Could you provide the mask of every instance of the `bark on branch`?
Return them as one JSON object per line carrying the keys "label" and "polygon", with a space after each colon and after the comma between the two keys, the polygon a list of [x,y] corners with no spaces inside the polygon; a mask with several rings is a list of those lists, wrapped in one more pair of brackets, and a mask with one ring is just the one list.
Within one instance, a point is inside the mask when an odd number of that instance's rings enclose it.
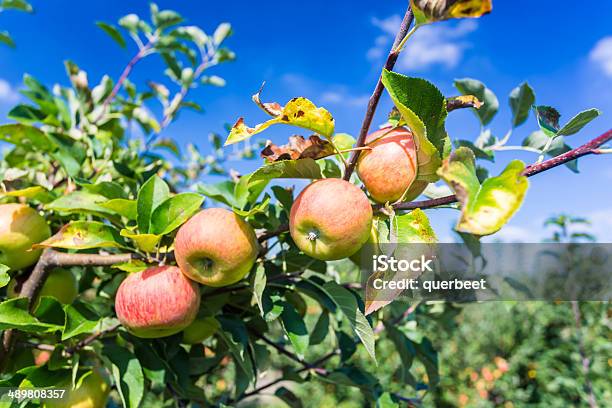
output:
{"label": "bark on branch", "polygon": [[[378,80],[376,86],[369,100],[365,116],[355,147],[359,148],[363,146],[374,116],[378,104],[384,88],[382,81],[382,73]],[[409,4],[390,52],[385,63],[384,68],[388,70],[392,70],[399,56],[400,52],[397,47],[407,34],[414,18],[410,4]],[[354,150],[350,158],[347,167],[345,170],[344,179],[349,180],[358,160],[361,150]]]}

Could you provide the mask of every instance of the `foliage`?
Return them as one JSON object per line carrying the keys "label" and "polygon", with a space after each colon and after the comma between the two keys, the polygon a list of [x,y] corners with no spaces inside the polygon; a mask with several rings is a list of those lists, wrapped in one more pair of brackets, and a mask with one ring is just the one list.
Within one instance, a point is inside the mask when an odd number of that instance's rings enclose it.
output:
{"label": "foliage", "polygon": [[[202,85],[223,86],[225,79],[208,73],[211,69],[236,57],[224,44],[231,33],[230,24],[222,23],[210,35],[197,26],[184,25],[181,14],[152,5],[149,20],[130,13],[114,24],[96,23],[120,47],[128,47],[127,37],[135,43],[135,54],[116,81],[105,75],[92,87],[86,72],[71,60],[65,63],[71,86],[54,85],[51,89],[25,74],[23,95],[29,102],[18,104],[7,114],[12,123],[0,125],[0,139],[11,146],[0,163],[1,203],[23,202],[41,211],[55,234],[37,246],[74,259],[108,259],[108,254],[119,256],[113,265],[71,261],[67,266],[79,280],[79,296],[72,304],[62,305],[55,297],[43,296],[33,309],[31,299],[9,298],[5,286],[11,278],[26,285],[39,268],[61,266],[58,260],[19,272],[0,267],[0,327],[6,338],[17,332],[16,343],[6,351],[0,387],[54,386],[68,381],[75,387],[94,369],[101,367],[113,385],[112,401],[127,407],[180,405],[229,406],[256,395],[271,384],[261,379],[263,375],[305,384],[303,388],[276,387],[275,396],[296,406],[296,396],[306,399],[315,382],[354,403],[394,406],[401,402],[416,403],[427,394],[438,397],[437,384],[446,382],[440,375],[435,333],[437,324],[451,325],[459,309],[445,304],[409,305],[396,301],[372,314],[354,284],[357,268],[348,260],[325,263],[303,255],[286,232],[295,191],[272,184],[275,179],[314,179],[343,176],[347,151],[355,147],[355,138],[337,132],[331,112],[300,96],[285,104],[262,103],[258,92],[252,99],[271,119],[250,129],[241,117],[231,129],[225,142],[214,133],[205,148],[189,144],[185,151],[163,133],[185,107],[201,111],[200,105],[188,97],[191,90]],[[173,241],[177,230],[204,204],[228,206],[258,231],[262,249],[257,264],[245,280],[225,288],[200,287],[202,299],[198,317],[215,325],[210,336],[197,345],[184,344],[183,334],[152,340],[139,339],[118,325],[112,302],[118,287],[126,275],[162,263],[173,263]],[[479,236],[497,232],[521,205],[527,186],[523,162],[512,161],[500,176],[490,178],[478,161],[493,161],[496,150],[505,150],[512,131],[499,140],[486,128],[498,110],[497,97],[481,82],[471,79],[458,80],[455,85],[476,112],[483,131],[474,141],[456,140],[453,145],[445,127],[449,101],[433,83],[384,70],[381,79],[397,110],[396,124],[409,126],[417,138],[418,180],[432,183],[442,179],[457,195],[462,206],[458,231]],[[318,144],[326,146],[325,154],[303,155],[304,149],[295,158],[266,163],[252,173],[241,175],[226,170],[227,158],[223,146],[244,141],[275,124],[287,124],[317,133]],[[380,242],[435,242],[426,211],[396,214],[388,202],[375,224]],[[551,156],[567,150],[564,140],[599,114],[596,110],[585,111],[560,128],[553,108],[534,107],[545,142],[526,139],[524,149]],[[490,9],[490,2],[462,1],[449,10],[435,5],[441,2],[411,1],[419,17],[413,29],[441,19],[479,16]],[[512,116],[511,130],[526,122],[536,95],[526,83],[510,93]],[[165,65],[164,77],[141,87],[127,78],[141,61],[157,54]],[[34,364],[31,347],[53,348],[46,363]],[[253,158],[261,142],[235,150],[239,160]],[[204,175],[224,175],[224,181],[214,184]],[[478,13],[467,13],[470,3],[481,4]],[[155,99],[161,108],[160,118],[151,106]]]}

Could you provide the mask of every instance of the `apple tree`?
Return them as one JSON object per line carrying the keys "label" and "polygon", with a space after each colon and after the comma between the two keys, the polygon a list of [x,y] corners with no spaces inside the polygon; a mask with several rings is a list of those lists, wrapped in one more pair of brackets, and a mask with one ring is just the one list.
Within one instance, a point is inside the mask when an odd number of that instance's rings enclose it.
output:
{"label": "apple tree", "polygon": [[[366,109],[363,125],[356,138],[336,130],[332,113],[300,95],[283,104],[263,101],[261,89],[252,99],[269,119],[251,127],[240,117],[224,136],[212,132],[208,141],[180,146],[164,132],[184,109],[202,110],[189,91],[200,86],[224,86],[220,66],[236,58],[226,44],[232,28],[225,22],[210,31],[186,23],[180,14],[151,5],[150,17],[128,14],[115,24],[99,22],[97,26],[122,48],[133,42],[134,54],[117,77],[109,74],[93,81],[74,61],[64,63],[70,86],[47,86],[26,73],[21,94],[28,100],[15,106],[0,129],[0,139],[8,146],[0,163],[0,328],[2,334],[0,387],[67,389],[64,400],[30,400],[27,405],[104,407],[111,400],[124,406],[230,406],[269,393],[291,406],[301,406],[292,383],[319,382],[337,390],[349,389],[355,403],[383,406],[418,405],[439,382],[437,355],[427,331],[461,311],[451,304],[365,299],[351,260],[365,243],[436,243],[428,209],[444,206],[457,209],[457,231],[472,246],[483,236],[494,234],[510,219],[525,199],[531,176],[564,165],[576,173],[578,157],[609,152],[603,145],[612,139],[612,130],[574,149],[570,138],[601,113],[596,109],[582,111],[561,126],[557,109],[537,104],[534,90],[524,82],[508,96],[513,118],[507,135],[496,139],[487,127],[499,109],[498,97],[480,81],[468,78],[455,81],[457,95],[444,96],[433,83],[393,71],[396,60],[418,27],[453,18],[476,18],[491,11],[490,0],[412,0]],[[472,109],[483,130],[474,140],[451,139],[445,128],[446,117],[457,109]],[[489,175],[482,162],[492,161],[497,151],[516,149],[535,153],[532,164],[513,159],[500,174]],[[251,139],[271,126],[293,125],[313,134],[308,137],[291,136],[283,146]],[[151,58],[161,58],[166,68],[159,78],[143,84],[132,83],[130,73]],[[396,105],[379,131],[370,133],[376,107],[385,93]],[[226,159],[257,159],[265,161],[252,173],[238,174],[227,167]],[[518,146],[509,145],[513,130],[526,123],[532,114],[537,129]],[[287,186],[295,178],[310,183],[301,191]],[[213,183],[208,175],[224,176],[224,181]],[[162,115],[152,114],[152,105],[157,104]]]}

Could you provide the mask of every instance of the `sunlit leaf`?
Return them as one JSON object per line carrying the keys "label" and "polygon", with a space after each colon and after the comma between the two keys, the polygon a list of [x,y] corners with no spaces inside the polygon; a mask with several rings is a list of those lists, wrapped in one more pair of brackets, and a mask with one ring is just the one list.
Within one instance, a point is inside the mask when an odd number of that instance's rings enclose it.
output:
{"label": "sunlit leaf", "polygon": [[535,102],[535,94],[533,90],[526,81],[512,90],[509,97],[509,102],[512,112],[512,126],[516,127],[524,123],[527,119],[532,106]]}
{"label": "sunlit leaf", "polygon": [[585,126],[590,122],[601,114],[600,110],[593,108],[588,110],[581,112],[575,116],[557,132],[557,135],[563,135],[568,136],[574,134],[578,132]]}
{"label": "sunlit leaf", "polygon": [[513,160],[499,176],[487,179],[482,185],[476,176],[475,159],[473,152],[465,147],[460,147],[444,163],[438,173],[451,187],[457,196],[458,201],[462,204],[462,215],[456,227],[457,231],[481,236],[495,233],[508,221],[521,205],[528,187],[528,179],[521,174],[525,167],[521,161]]}
{"label": "sunlit leaf", "polygon": [[138,193],[137,204],[137,220],[140,233],[146,234],[150,231],[151,217],[155,209],[169,197],[169,188],[165,181],[158,176],[155,175],[142,185]]}
{"label": "sunlit leaf", "polygon": [[411,6],[416,20],[416,24],[424,24],[456,18],[477,18],[492,11],[492,0],[411,0]]}
{"label": "sunlit leaf", "polygon": [[126,44],[125,40],[117,28],[113,25],[102,22],[96,22],[96,25],[101,29],[123,48],[125,48]]}
{"label": "sunlit leaf", "polygon": [[136,233],[132,231],[123,228],[120,232],[121,236],[133,240],[137,247],[141,250],[147,252],[155,252],[157,246],[161,240],[161,235]]}
{"label": "sunlit leaf", "polygon": [[499,108],[499,102],[495,94],[481,82],[477,80],[469,78],[462,79],[454,80],[454,86],[464,95],[473,95],[479,99],[482,103],[482,106],[478,109],[473,111],[478,117],[482,125],[486,125],[491,122],[491,121],[496,114]]}
{"label": "sunlit leaf", "polygon": [[178,228],[196,212],[199,210],[205,198],[202,195],[194,193],[182,193],[169,198],[160,204],[153,212],[151,216],[151,222],[150,233],[158,235],[166,235]]}
{"label": "sunlit leaf", "polygon": [[97,248],[112,248],[110,247],[122,248],[126,247],[125,242],[115,228],[109,225],[98,222],[88,221],[76,221],[65,225],[54,235],[48,239],[34,246],[37,247],[49,247],[79,250]]}
{"label": "sunlit leaf", "polygon": [[446,132],[444,123],[447,115],[445,99],[439,90],[432,84],[422,79],[408,77],[394,72],[383,70],[382,81],[401,115],[416,137],[418,171],[417,179],[423,181],[434,182],[439,179],[436,172],[450,147],[450,141]]}
{"label": "sunlit leaf", "polygon": [[298,97],[293,99],[286,104],[274,118],[258,125],[253,128],[247,127],[242,117],[234,124],[225,143],[226,146],[245,140],[275,124],[285,124],[308,129],[326,137],[331,137],[334,132],[334,120],[331,114],[325,109],[321,107],[317,107],[309,100],[302,97]]}

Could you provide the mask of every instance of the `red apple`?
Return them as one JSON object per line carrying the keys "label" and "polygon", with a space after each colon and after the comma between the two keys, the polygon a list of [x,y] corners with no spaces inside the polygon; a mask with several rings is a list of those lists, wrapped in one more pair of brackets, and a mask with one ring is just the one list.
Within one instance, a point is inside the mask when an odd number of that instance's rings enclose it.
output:
{"label": "red apple", "polygon": [[422,193],[428,183],[416,180],[418,168],[416,148],[413,133],[403,127],[387,127],[374,132],[367,136],[365,143],[372,150],[364,150],[360,155],[356,170],[373,200],[380,203],[398,201],[406,192],[405,200],[412,200]]}
{"label": "red apple", "polygon": [[116,294],[115,305],[117,316],[122,325],[135,335],[144,338],[155,338],[168,336],[179,332],[192,323],[198,312],[200,301],[199,290],[197,284],[189,279],[175,266],[162,266],[150,268],[140,272],[130,274],[121,284]]}
{"label": "red apple", "polygon": [[183,273],[188,277],[203,284],[216,287],[230,285],[242,279],[250,270],[256,260],[259,249],[259,245],[254,231],[250,225],[230,210],[218,208],[210,208],[200,212],[193,217],[179,229],[174,243],[176,260]]}
{"label": "red apple", "polygon": [[306,254],[314,258],[322,260],[335,260],[348,257],[356,253],[368,239],[370,235],[373,214],[371,205],[365,194],[356,186],[341,179],[332,178],[315,181],[305,188],[296,199],[291,209],[289,226],[291,235],[297,246]]}
{"label": "red apple", "polygon": [[27,205],[19,204],[2,204],[0,207],[0,264],[3,264],[14,270],[22,269],[36,263],[41,253],[41,249],[33,250],[32,245],[42,242],[50,236],[51,231],[45,219],[36,211]]}

